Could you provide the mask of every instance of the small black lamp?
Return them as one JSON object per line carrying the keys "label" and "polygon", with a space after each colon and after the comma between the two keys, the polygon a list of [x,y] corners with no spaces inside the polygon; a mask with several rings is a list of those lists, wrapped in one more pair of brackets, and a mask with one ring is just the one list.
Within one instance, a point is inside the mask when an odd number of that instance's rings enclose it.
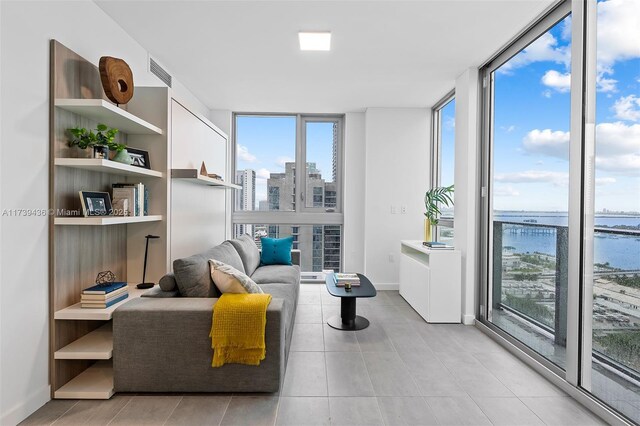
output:
{"label": "small black lamp", "polygon": [[156,284],[155,283],[149,282],[145,282],[148,251],[149,245],[149,239],[156,239],[160,238],[159,236],[151,235],[150,234],[145,236],[146,240],[146,245],[144,261],[143,278],[142,282],[136,286],[139,289],[147,289],[152,287]]}

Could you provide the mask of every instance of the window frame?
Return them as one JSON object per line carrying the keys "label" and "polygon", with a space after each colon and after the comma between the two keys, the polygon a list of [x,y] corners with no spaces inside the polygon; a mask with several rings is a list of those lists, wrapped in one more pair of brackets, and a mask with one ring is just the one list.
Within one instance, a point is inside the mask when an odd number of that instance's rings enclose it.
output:
{"label": "window frame", "polygon": [[[439,101],[431,108],[431,165],[430,188],[434,188],[440,186],[441,182],[442,162],[442,130],[441,126],[442,118],[442,110],[451,102],[455,100],[455,88],[450,91]],[[440,218],[438,227],[443,227],[454,228],[454,216],[444,216]],[[435,232],[437,241],[440,232]]]}

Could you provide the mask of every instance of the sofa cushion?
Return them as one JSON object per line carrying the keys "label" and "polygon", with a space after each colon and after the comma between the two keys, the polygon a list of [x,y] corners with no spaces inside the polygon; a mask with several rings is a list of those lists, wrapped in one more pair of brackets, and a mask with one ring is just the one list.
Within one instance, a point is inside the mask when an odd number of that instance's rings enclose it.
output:
{"label": "sofa cushion", "polygon": [[289,284],[299,284],[300,278],[300,267],[296,265],[287,266],[289,265],[267,265],[265,266],[261,266],[255,270],[255,272],[251,275],[251,279],[258,284],[284,283]]}
{"label": "sofa cushion", "polygon": [[159,286],[154,286],[154,287],[144,292],[140,297],[159,298],[167,298],[180,297],[179,290],[178,292],[177,286],[174,290],[168,291],[163,291]]}
{"label": "sofa cushion", "polygon": [[285,322],[285,335],[290,338],[294,320],[295,309],[297,301],[297,297],[299,286],[298,284],[293,285],[289,284],[264,284],[260,286],[264,293],[271,294],[274,299],[276,298],[284,300],[284,306],[285,310],[284,314]]}
{"label": "sofa cushion", "polygon": [[234,247],[227,240],[221,244],[206,251],[183,259],[176,259],[173,263],[174,273],[180,294],[185,297],[219,297],[221,293],[215,286],[211,277],[209,259],[214,259],[229,265],[244,273],[244,268],[240,257]]}
{"label": "sofa cushion", "polygon": [[159,286],[162,290],[163,291],[168,292],[172,291],[177,290],[177,285],[174,274],[170,273],[165,275],[159,280]]}
{"label": "sofa cushion", "polygon": [[209,259],[210,264],[211,276],[215,285],[223,294],[226,293],[255,293],[260,294],[264,292],[261,289],[250,277],[227,264],[218,261],[214,259]]}
{"label": "sofa cushion", "polygon": [[282,238],[275,238],[261,237],[261,244],[262,250],[261,255],[261,265],[292,265],[291,253],[293,242],[293,236]]}
{"label": "sofa cushion", "polygon": [[257,246],[249,234],[245,234],[236,239],[228,240],[234,247],[238,253],[243,263],[245,272],[249,276],[253,274],[256,269],[260,264],[260,252]]}

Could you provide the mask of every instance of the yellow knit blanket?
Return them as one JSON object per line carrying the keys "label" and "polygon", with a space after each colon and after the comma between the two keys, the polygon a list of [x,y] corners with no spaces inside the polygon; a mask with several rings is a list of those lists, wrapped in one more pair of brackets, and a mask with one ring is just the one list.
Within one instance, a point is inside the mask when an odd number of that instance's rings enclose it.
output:
{"label": "yellow knit blanket", "polygon": [[272,297],[270,294],[232,294],[228,293],[222,295],[214,306],[212,324],[210,335],[214,352],[212,362],[212,367],[219,367],[227,363],[236,363],[250,365],[259,365],[261,360],[265,358],[266,350],[265,341],[266,311]]}

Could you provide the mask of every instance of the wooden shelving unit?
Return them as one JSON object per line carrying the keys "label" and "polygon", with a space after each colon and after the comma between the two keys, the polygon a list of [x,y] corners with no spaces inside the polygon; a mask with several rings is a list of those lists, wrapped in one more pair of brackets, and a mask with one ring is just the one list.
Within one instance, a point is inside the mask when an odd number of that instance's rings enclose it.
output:
{"label": "wooden shelving unit", "polygon": [[[115,310],[146,292],[129,285],[129,298],[105,309],[81,308],[81,291],[95,282],[96,273],[111,270],[119,280],[134,283],[141,281],[146,234],[161,236],[150,249],[147,277],[156,282],[169,268],[168,232],[170,176],[168,172],[170,155],[167,130],[170,117],[171,91],[162,87],[135,87],[135,95],[124,109],[113,104],[105,98],[97,67],[54,40],[51,44],[50,117],[50,208],[56,211],[77,211],[79,207],[78,191],[110,191],[114,183],[143,183],[149,191],[149,216],[109,216],[95,217],[51,216],[49,224],[50,292],[51,303],[50,316],[50,379],[53,398],[94,399],[109,399],[114,393],[112,360],[114,348],[111,319]],[[118,141],[148,152],[154,171],[103,159],[73,158],[68,143],[68,129],[77,126],[93,129],[99,122],[119,130]]]}
{"label": "wooden shelving unit", "polygon": [[187,181],[196,184],[204,185],[228,189],[241,189],[242,187],[238,185],[226,182],[206,176],[200,175],[198,169],[171,169],[171,179],[179,179]]}
{"label": "wooden shelving unit", "polygon": [[104,360],[112,358],[113,345],[112,324],[109,322],[101,327],[89,333],[60,349],[54,353],[54,359],[77,359]]}
{"label": "wooden shelving unit", "polygon": [[160,135],[163,133],[162,129],[126,111],[103,99],[55,99],[55,106],[65,110],[100,123],[106,124],[128,134],[153,134]]}
{"label": "wooden shelving unit", "polygon": [[101,226],[125,224],[144,223],[148,222],[163,221],[163,215],[149,215],[145,216],[105,216],[83,217],[55,217],[55,225],[80,226]]}
{"label": "wooden shelving unit", "polygon": [[114,387],[113,370],[111,361],[107,360],[97,362],[78,375],[54,392],[54,397],[58,399],[109,399],[114,393]]}
{"label": "wooden shelving unit", "polygon": [[73,168],[97,172],[113,174],[124,176],[151,177],[160,178],[164,177],[164,173],[157,171],[129,165],[105,159],[79,158],[56,158],[54,163],[56,166]]}

